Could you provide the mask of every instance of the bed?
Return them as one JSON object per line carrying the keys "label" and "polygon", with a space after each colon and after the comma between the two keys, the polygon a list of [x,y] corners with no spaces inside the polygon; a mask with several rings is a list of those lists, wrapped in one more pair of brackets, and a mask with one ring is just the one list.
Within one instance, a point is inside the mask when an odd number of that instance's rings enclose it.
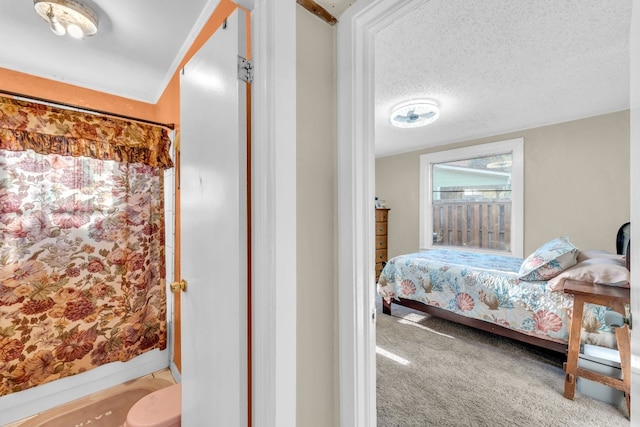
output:
{"label": "bed", "polygon": [[[574,297],[562,291],[566,279],[620,286],[629,286],[629,275],[624,256],[600,251],[580,251],[564,236],[547,242],[525,259],[514,257],[444,249],[435,249],[392,257],[382,269],[376,288],[383,301],[383,312],[391,315],[391,304],[398,304],[459,323],[560,352],[566,352]],[[594,305],[586,305],[581,342],[616,349],[615,333],[604,323],[604,315],[608,308]]]}

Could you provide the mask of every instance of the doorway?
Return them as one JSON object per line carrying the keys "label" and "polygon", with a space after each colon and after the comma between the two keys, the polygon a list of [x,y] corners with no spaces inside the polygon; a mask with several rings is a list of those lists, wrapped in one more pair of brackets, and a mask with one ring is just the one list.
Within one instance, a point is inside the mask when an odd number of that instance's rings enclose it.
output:
{"label": "doorway", "polygon": [[374,245],[374,224],[373,211],[375,166],[373,89],[374,85],[374,38],[376,33],[406,14],[425,4],[428,0],[377,0],[366,4],[359,2],[350,7],[341,18],[341,24],[338,30],[338,139],[338,206],[338,232],[340,236],[338,277],[339,283],[339,348],[341,407],[341,426],[365,427],[376,424],[375,291]]}
{"label": "doorway", "polygon": [[[340,364],[342,371],[354,372],[351,376],[340,376],[341,404],[341,425],[363,426],[376,424],[375,392],[375,325],[372,321],[375,293],[372,286],[373,258],[372,215],[366,216],[374,198],[373,178],[374,174],[373,123],[374,112],[372,99],[374,83],[373,52],[375,33],[388,24],[427,2],[421,1],[398,0],[385,2],[378,0],[367,4],[355,3],[341,18],[341,25],[338,32],[338,59],[340,72],[338,78],[338,122],[339,182],[339,233],[342,237],[339,246],[339,304]],[[637,142],[638,134],[638,89],[632,95],[632,141]],[[632,41],[638,41],[639,10],[640,2],[634,0],[632,31]],[[639,59],[632,56],[632,76],[640,75],[633,72],[634,65],[637,69]],[[638,297],[632,292],[632,306],[637,307]],[[632,203],[632,219],[640,214]],[[632,160],[638,157],[632,145]],[[632,194],[637,191],[632,185]],[[632,78],[632,91],[635,83]]]}

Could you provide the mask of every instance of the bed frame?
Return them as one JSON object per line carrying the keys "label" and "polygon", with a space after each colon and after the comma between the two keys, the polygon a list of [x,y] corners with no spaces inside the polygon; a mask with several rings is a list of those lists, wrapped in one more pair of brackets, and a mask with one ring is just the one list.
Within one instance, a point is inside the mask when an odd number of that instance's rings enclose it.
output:
{"label": "bed frame", "polygon": [[441,308],[427,305],[417,301],[399,298],[394,298],[391,302],[387,302],[383,297],[383,313],[391,316],[391,303],[400,305],[429,314],[433,316],[498,335],[517,340],[529,344],[565,354],[567,354],[568,344],[548,340],[529,335],[492,323],[477,319],[469,318]]}

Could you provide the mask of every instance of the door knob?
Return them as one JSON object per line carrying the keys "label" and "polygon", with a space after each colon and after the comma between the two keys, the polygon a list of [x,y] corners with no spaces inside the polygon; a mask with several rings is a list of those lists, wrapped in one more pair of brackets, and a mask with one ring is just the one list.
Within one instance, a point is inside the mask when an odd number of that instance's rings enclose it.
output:
{"label": "door knob", "polygon": [[170,288],[172,292],[186,291],[187,286],[187,282],[183,279],[178,282],[174,282],[170,284]]}

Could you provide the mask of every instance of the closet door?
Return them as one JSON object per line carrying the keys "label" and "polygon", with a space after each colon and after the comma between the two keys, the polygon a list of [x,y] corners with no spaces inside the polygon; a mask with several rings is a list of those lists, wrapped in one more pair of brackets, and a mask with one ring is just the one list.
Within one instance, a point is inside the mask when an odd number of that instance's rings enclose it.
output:
{"label": "closet door", "polygon": [[245,57],[246,42],[245,15],[239,8],[186,65],[181,76],[181,166],[180,182],[181,202],[181,273],[188,286],[181,294],[182,368],[182,426],[234,426],[247,425],[248,402],[247,393],[247,260],[246,83],[238,80],[237,55]]}

